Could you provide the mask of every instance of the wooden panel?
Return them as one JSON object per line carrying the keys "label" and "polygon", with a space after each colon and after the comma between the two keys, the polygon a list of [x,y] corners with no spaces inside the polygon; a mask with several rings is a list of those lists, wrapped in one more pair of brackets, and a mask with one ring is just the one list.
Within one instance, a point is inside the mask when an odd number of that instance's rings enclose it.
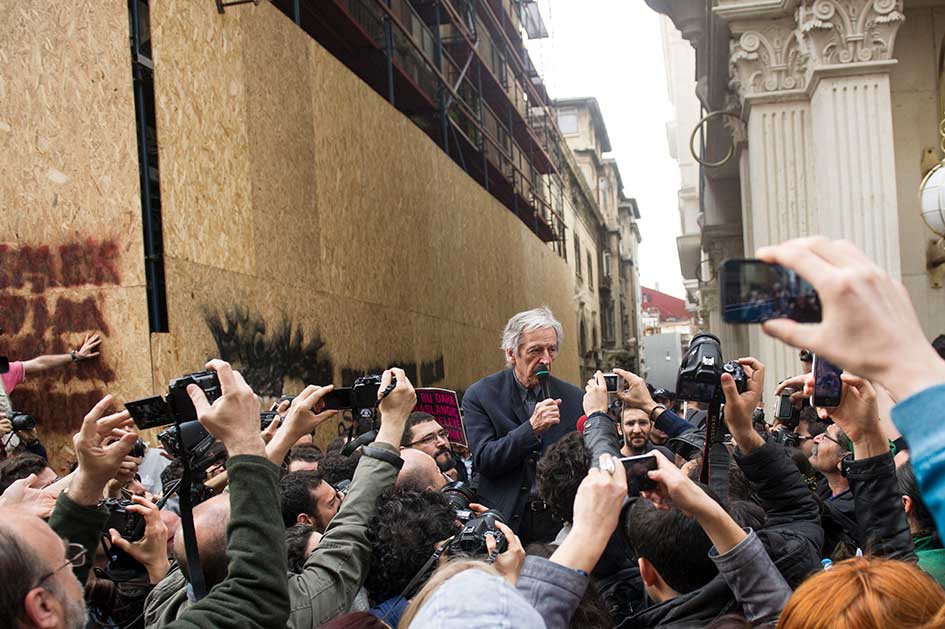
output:
{"label": "wooden panel", "polygon": [[100,360],[32,376],[12,393],[14,408],[33,414],[56,466],[61,469],[71,458],[71,435],[93,403],[108,391],[125,400],[150,391],[150,375],[134,110],[126,2],[121,0],[69,3],[47,0],[0,3],[0,173],[0,322],[5,332],[0,338],[0,354],[22,361],[40,354],[65,352],[79,346],[86,333],[99,332],[105,338]]}

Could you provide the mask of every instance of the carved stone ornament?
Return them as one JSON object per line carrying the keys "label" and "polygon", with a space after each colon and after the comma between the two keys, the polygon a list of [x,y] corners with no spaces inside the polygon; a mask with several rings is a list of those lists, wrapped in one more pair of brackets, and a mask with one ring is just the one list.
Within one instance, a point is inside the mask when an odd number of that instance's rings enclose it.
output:
{"label": "carved stone ornament", "polygon": [[892,56],[896,34],[905,17],[902,11],[902,0],[805,0],[798,10],[798,22],[805,51],[810,57],[815,66],[847,64],[889,60]]}
{"label": "carved stone ornament", "polygon": [[731,87],[743,98],[777,92],[799,90],[806,86],[806,57],[797,39],[796,22],[792,17],[778,20],[766,20],[755,30],[748,30],[732,40],[730,47],[730,75],[732,79]]}

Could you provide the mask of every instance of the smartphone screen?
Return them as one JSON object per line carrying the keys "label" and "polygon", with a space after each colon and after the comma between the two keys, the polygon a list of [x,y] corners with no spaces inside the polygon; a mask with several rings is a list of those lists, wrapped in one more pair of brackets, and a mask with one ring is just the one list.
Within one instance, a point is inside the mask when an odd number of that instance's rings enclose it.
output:
{"label": "smartphone screen", "polygon": [[723,262],[721,269],[721,297],[723,321],[735,324],[760,323],[770,319],[787,318],[802,322],[819,322],[821,318],[821,306],[817,293],[810,284],[791,270],[780,265],[767,263],[756,259],[736,259]]}
{"label": "smartphone screen", "polygon": [[618,460],[623,463],[627,473],[628,491],[628,496],[634,497],[639,496],[641,491],[653,489],[656,485],[648,476],[648,472],[652,470],[656,470],[658,466],[656,458],[654,454],[645,454],[640,456],[620,457]]}
{"label": "smartphone screen", "polygon": [[843,370],[820,356],[814,355],[813,363],[814,385],[814,391],[811,402],[813,407],[838,407],[841,401],[842,385],[841,376]]}
{"label": "smartphone screen", "polygon": [[618,391],[619,377],[616,373],[604,373],[603,376],[605,380],[607,388],[607,391],[613,393]]}

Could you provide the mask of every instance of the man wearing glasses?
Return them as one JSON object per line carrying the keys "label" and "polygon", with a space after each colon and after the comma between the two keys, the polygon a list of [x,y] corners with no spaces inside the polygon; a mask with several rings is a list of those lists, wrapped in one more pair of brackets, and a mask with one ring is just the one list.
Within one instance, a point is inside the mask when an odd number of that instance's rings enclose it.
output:
{"label": "man wearing glasses", "polygon": [[825,534],[824,553],[829,556],[839,544],[855,545],[856,523],[855,500],[848,480],[841,471],[841,460],[853,451],[850,440],[837,424],[831,424],[826,431],[813,437],[812,453],[809,459],[813,467],[823,475],[823,479],[818,483],[817,492],[823,503],[825,511],[823,521]]}
{"label": "man wearing glasses", "polygon": [[469,482],[468,474],[464,462],[453,452],[448,433],[431,414],[420,412],[414,412],[409,415],[401,445],[401,450],[411,448],[422,451],[432,457],[436,462],[441,472],[451,480],[456,481]]}

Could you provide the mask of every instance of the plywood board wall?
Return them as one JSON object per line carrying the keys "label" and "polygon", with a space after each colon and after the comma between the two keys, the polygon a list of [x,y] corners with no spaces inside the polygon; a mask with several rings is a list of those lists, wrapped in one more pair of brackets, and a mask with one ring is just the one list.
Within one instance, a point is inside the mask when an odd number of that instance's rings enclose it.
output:
{"label": "plywood board wall", "polygon": [[123,399],[150,390],[150,363],[144,283],[142,234],[126,2],[119,0],[69,3],[39,0],[0,3],[0,172],[0,327],[0,355],[22,361],[40,354],[65,352],[78,346],[86,333],[100,332],[105,340],[100,360],[32,376],[12,393],[14,408],[36,416],[40,433],[58,467],[71,459],[71,435],[93,403],[108,391]]}

